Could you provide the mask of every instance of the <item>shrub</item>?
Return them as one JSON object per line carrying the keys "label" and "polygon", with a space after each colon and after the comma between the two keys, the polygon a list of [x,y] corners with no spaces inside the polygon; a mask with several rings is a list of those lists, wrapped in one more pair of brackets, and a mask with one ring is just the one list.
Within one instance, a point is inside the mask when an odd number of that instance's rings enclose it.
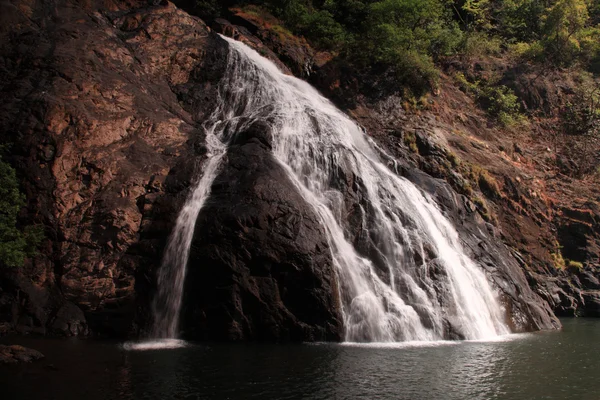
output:
{"label": "shrub", "polygon": [[589,71],[597,74],[600,73],[600,27],[595,27],[593,28],[588,28],[583,31],[579,42],[580,44],[580,58],[583,64]]}
{"label": "shrub", "polygon": [[542,62],[544,58],[544,48],[541,42],[537,41],[536,42],[530,43],[519,42],[509,46],[509,50],[514,57],[521,58],[524,60],[538,62]]}
{"label": "shrub", "polygon": [[494,117],[504,126],[511,126],[524,120],[520,110],[521,108],[517,97],[511,89],[503,85],[499,86],[486,86],[482,92],[481,100],[489,114]]}
{"label": "shrub", "polygon": [[494,18],[496,22],[496,28],[499,34],[505,38],[510,42],[532,42],[539,40],[542,29],[542,17],[545,11],[545,7],[542,1],[536,0],[503,0],[500,7],[496,8]]}
{"label": "shrub", "polygon": [[474,196],[472,200],[473,202],[476,206],[479,213],[485,221],[490,222],[495,222],[493,217],[489,209],[486,201],[482,198],[478,196]]}
{"label": "shrub", "polygon": [[490,198],[501,198],[501,192],[498,183],[494,177],[490,175],[488,171],[484,169],[479,169],[479,176],[477,181],[481,191],[485,194]]}
{"label": "shrub", "polygon": [[418,147],[416,141],[416,136],[414,132],[408,132],[408,131],[403,133],[403,141],[406,146],[414,153],[418,153]]}
{"label": "shrub", "polygon": [[454,52],[460,43],[461,33],[457,25],[450,20],[441,1],[437,0],[382,0],[371,4],[369,8],[369,16],[364,26],[364,32],[356,34],[352,54],[364,65],[373,64],[373,60],[377,64],[391,67],[395,72],[399,81],[409,87],[417,97],[428,90],[436,87],[439,73],[434,64],[434,59]]}
{"label": "shrub", "polygon": [[568,267],[572,269],[583,269],[583,264],[580,262],[575,261],[571,260],[568,263]]}
{"label": "shrub", "polygon": [[548,60],[558,66],[570,66],[582,57],[581,41],[585,41],[590,32],[585,29],[589,20],[589,14],[585,0],[558,0],[548,10],[543,19],[543,34],[541,42],[545,50],[545,54]]}
{"label": "shrub", "polygon": [[493,85],[488,82],[483,82],[479,81],[471,82],[466,78],[464,74],[459,72],[454,76],[461,89],[467,93],[474,95],[478,101],[491,117],[495,118],[500,124],[507,127],[524,122],[525,118],[521,113],[521,108],[518,98],[511,89],[503,85]]}
{"label": "shrub", "polygon": [[345,44],[347,40],[347,34],[343,27],[339,23],[334,20],[332,15],[327,11],[323,10],[306,14],[305,15],[301,22],[300,32],[304,34],[311,41],[321,47],[329,50],[339,48]]}
{"label": "shrub", "polygon": [[482,32],[473,32],[466,35],[462,44],[461,55],[468,59],[479,58],[490,55],[499,55],[501,52],[501,47],[502,41],[499,37],[494,37]]}
{"label": "shrub", "polygon": [[566,173],[573,173],[578,177],[595,173],[600,163],[600,83],[596,82],[593,77],[588,74],[582,74],[580,86],[561,112],[561,124],[557,130],[560,134],[556,137],[560,139],[561,153],[571,159],[576,167],[570,170],[562,171]]}
{"label": "shrub", "polygon": [[27,227],[23,230],[18,228],[17,223],[17,216],[20,210],[25,204],[25,200],[23,194],[19,191],[19,187],[14,169],[0,158],[0,264],[9,267],[17,267],[22,266],[26,256],[33,255],[37,246],[42,238],[42,232],[38,227],[32,226]]}
{"label": "shrub", "polygon": [[560,251],[549,253],[552,259],[553,265],[555,269],[563,270],[566,268],[566,264],[564,259]]}

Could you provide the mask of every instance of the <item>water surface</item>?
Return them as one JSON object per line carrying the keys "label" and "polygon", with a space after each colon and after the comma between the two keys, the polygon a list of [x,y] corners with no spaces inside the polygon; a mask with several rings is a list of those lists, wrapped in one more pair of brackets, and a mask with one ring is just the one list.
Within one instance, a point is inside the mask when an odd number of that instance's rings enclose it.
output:
{"label": "water surface", "polygon": [[588,319],[564,320],[564,331],[520,335],[493,342],[440,342],[428,345],[352,345],[346,344],[262,345],[191,344],[184,348],[138,351],[126,351],[118,343],[78,340],[57,340],[26,338],[2,338],[1,343],[16,343],[39,349],[47,358],[40,362],[19,367],[0,368],[0,398],[12,400],[29,399],[270,399],[504,399],[600,399],[600,321]]}

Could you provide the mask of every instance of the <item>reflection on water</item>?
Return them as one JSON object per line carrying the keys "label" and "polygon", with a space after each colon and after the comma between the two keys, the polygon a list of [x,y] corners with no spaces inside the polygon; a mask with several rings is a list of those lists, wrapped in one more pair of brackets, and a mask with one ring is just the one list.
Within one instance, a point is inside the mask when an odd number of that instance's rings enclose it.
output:
{"label": "reflection on water", "polygon": [[513,336],[492,342],[439,342],[426,344],[368,345],[346,344],[278,345],[191,345],[185,348],[139,351],[125,351],[120,344],[94,341],[14,338],[10,341],[36,348],[47,355],[41,363],[0,369],[0,398],[5,399],[214,399],[344,399],[355,398],[412,399],[600,399],[600,342],[600,320],[564,320],[564,331]]}

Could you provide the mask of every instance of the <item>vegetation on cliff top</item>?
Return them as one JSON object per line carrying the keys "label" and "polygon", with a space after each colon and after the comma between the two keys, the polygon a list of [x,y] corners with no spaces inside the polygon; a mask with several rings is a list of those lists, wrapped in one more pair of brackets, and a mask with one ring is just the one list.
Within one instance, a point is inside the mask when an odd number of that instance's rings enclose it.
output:
{"label": "vegetation on cliff top", "polygon": [[211,14],[217,14],[222,6],[251,4],[261,6],[280,18],[293,33],[304,36],[316,47],[338,53],[348,62],[358,66],[378,64],[394,67],[400,80],[416,93],[436,87],[437,77],[436,61],[445,56],[458,55],[469,57],[508,50],[529,61],[553,64],[556,68],[576,65],[595,73],[600,72],[600,7],[597,0],[380,0],[267,0],[219,2],[215,0],[197,0],[197,7]]}
{"label": "vegetation on cliff top", "polygon": [[304,37],[317,49],[326,51],[343,64],[366,76],[373,77],[386,70],[385,77],[394,81],[389,83],[410,97],[419,98],[429,91],[437,91],[442,66],[451,64],[458,67],[456,82],[463,91],[471,95],[496,123],[503,127],[522,127],[538,110],[528,110],[529,116],[525,115],[524,100],[497,75],[482,76],[477,73],[466,73],[469,68],[485,59],[494,58],[501,64],[521,65],[530,64],[541,76],[550,69],[571,71],[580,88],[557,109],[563,123],[556,124],[555,141],[565,144],[556,148],[558,170],[576,178],[598,171],[597,149],[600,145],[599,114],[597,83],[600,72],[600,3],[596,0],[294,0],[231,0],[227,2],[212,0],[196,0],[196,9],[215,16],[233,5],[258,18],[271,14],[279,18],[281,25],[276,25],[276,29]]}

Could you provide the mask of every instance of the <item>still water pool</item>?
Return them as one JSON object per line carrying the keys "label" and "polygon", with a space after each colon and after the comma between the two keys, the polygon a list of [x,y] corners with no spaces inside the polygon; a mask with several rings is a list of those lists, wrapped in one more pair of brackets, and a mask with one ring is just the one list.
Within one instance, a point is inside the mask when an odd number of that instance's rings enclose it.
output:
{"label": "still water pool", "polygon": [[42,351],[47,358],[35,364],[0,368],[0,398],[4,400],[39,399],[271,399],[521,399],[600,399],[600,320],[571,319],[563,321],[563,331],[510,336],[501,340],[489,342],[444,342],[425,345],[357,345],[341,344],[264,345],[191,344],[184,348],[140,351],[125,351],[120,344],[98,341],[21,338],[3,338],[0,342],[25,345]]}

